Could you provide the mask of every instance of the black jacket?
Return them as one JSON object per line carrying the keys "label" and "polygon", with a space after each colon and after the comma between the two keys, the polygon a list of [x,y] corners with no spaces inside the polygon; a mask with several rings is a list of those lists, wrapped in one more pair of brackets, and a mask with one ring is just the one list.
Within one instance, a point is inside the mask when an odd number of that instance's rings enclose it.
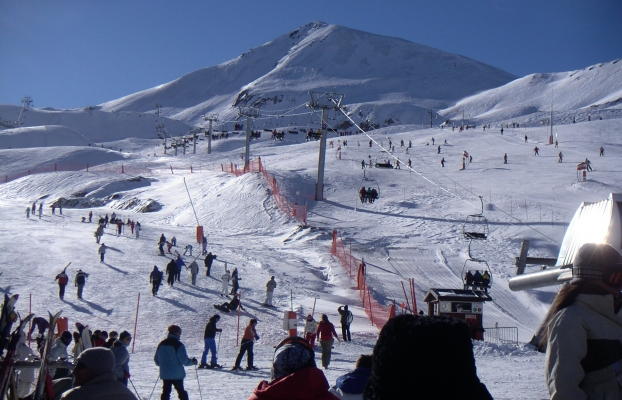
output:
{"label": "black jacket", "polygon": [[209,321],[205,327],[204,338],[214,338],[216,334],[216,332],[221,332],[222,330],[223,329],[218,329],[216,325],[217,321]]}

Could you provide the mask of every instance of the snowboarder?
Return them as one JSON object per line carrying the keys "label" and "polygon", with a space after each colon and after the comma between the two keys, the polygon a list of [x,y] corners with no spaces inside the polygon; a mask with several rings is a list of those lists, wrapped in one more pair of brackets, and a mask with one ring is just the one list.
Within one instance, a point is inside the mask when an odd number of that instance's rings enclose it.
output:
{"label": "snowboarder", "polygon": [[163,391],[160,399],[169,399],[173,387],[174,387],[180,400],[189,400],[188,393],[184,390],[183,381],[186,375],[184,366],[190,366],[198,364],[196,358],[190,359],[187,354],[185,346],[180,341],[182,331],[180,327],[176,325],[172,325],[168,327],[168,337],[158,344],[154,358],[154,362],[159,368],[159,374],[163,384]]}
{"label": "snowboarder", "polygon": [[258,368],[253,365],[253,361],[254,356],[253,349],[254,341],[260,339],[260,338],[256,331],[257,319],[252,318],[247,326],[244,331],[240,346],[240,350],[235,362],[235,364],[232,370],[240,370],[242,369],[240,365],[243,357],[246,352],[247,354],[247,365],[246,370],[258,370]]}
{"label": "snowboarder", "polygon": [[272,276],[266,285],[266,301],[264,302],[264,306],[273,306],[272,302],[274,289],[277,287],[277,283],[275,282],[275,278],[276,277]]}
{"label": "snowboarder", "polygon": [[206,257],[204,261],[204,262],[206,269],[206,276],[210,276],[210,273],[213,261],[214,260],[217,258],[217,255],[214,255],[210,252],[209,252]]}
{"label": "snowboarder", "polygon": [[559,152],[558,157],[558,163],[562,163],[563,161],[563,156],[562,152]]}
{"label": "snowboarder", "polygon": [[162,281],[163,275],[162,271],[159,270],[157,266],[154,266],[154,268],[151,273],[150,276],[150,282],[152,285],[152,294],[153,296],[157,296],[158,291]]}
{"label": "snowboarder", "polygon": [[196,278],[198,274],[199,270],[198,263],[197,265],[196,260],[193,260],[189,266],[185,268],[187,268],[190,272],[191,276],[191,283],[192,285],[196,285]]}
{"label": "snowboarder", "polygon": [[30,209],[31,208],[27,207],[26,212],[27,219],[29,219],[30,215]]}
{"label": "snowboarder", "polygon": [[167,282],[169,286],[173,286],[177,272],[177,266],[175,262],[175,260],[171,259],[167,265],[166,269],[167,277]]}
{"label": "snowboarder", "polygon": [[65,288],[68,282],[68,276],[65,272],[65,270],[62,271],[62,272],[58,274],[55,278],[55,280],[58,280],[59,290],[59,297],[62,301],[64,298]]}
{"label": "snowboarder", "polygon": [[183,255],[185,256],[189,251],[189,256],[193,256],[192,255],[193,246],[190,244],[188,244],[185,248]]}
{"label": "snowboarder", "polygon": [[222,284],[221,297],[229,296],[227,295],[229,281],[231,278],[230,272],[227,269],[227,264],[225,261],[225,271],[221,277],[222,281]]}
{"label": "snowboarder", "polygon": [[236,295],[238,291],[239,287],[239,282],[241,279],[239,277],[237,268],[234,268],[231,275],[232,288],[230,294],[232,295]]}
{"label": "snowboarder", "polygon": [[318,323],[313,317],[310,313],[306,318],[304,329],[305,339],[312,346],[310,347],[315,347],[315,342]]}
{"label": "snowboarder", "polygon": [[98,250],[98,252],[100,255],[100,263],[104,263],[105,253],[106,251],[106,247],[104,243],[102,243]]}
{"label": "snowboarder", "polygon": [[77,273],[75,277],[74,284],[77,288],[77,298],[82,300],[83,290],[86,282],[86,278],[90,275],[80,270]]}
{"label": "snowboarder", "polygon": [[239,299],[239,293],[235,293],[237,294],[234,294],[232,300],[227,303],[227,302],[223,303],[220,305],[214,305],[215,308],[227,313],[231,311],[234,311],[238,309],[239,306],[240,310],[244,310]]}
{"label": "snowboarder", "polygon": [[536,145],[536,147],[534,147],[533,152],[534,150],[534,155],[537,156],[539,156],[539,149]]}
{"label": "snowboarder", "polygon": [[[220,315],[216,314],[211,317],[206,325],[204,333],[204,351],[202,355],[200,364],[199,364],[198,368],[222,368],[222,366],[217,363],[217,348],[215,339],[216,333],[222,333],[222,328],[217,328],[217,324],[221,319]],[[211,351],[211,358],[209,366],[207,363],[207,356]]]}
{"label": "snowboarder", "polygon": [[504,160],[504,164],[507,164],[508,156],[507,158],[507,153],[504,153],[503,160]]}
{"label": "snowboarder", "polygon": [[344,305],[337,308],[340,315],[340,323],[341,323],[343,342],[351,342],[350,327],[351,322],[352,324],[353,317],[352,312],[348,310],[348,306]]}

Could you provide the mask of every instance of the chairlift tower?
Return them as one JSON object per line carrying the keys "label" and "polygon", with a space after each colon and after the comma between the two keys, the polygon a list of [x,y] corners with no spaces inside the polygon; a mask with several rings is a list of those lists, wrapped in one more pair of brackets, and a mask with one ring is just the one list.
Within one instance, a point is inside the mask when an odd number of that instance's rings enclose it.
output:
{"label": "chairlift tower", "polygon": [[162,122],[161,111],[161,104],[157,103],[155,106],[156,124],[156,133],[159,139],[164,139],[164,154],[166,154],[167,142],[167,138],[172,139],[171,135],[167,131]]}
{"label": "chairlift tower", "polygon": [[250,122],[251,118],[257,118],[260,114],[260,110],[252,107],[239,107],[238,112],[238,116],[242,116],[246,117],[246,130],[245,153],[244,165],[245,171],[249,166],[250,149],[251,133],[251,126]]}
{"label": "chairlift tower", "polygon": [[32,98],[29,96],[24,96],[24,97],[21,102],[22,103],[22,107],[15,123],[15,128],[19,128],[21,123],[20,121],[22,116],[28,109],[32,108],[33,102]]}
{"label": "chairlift tower", "polygon": [[208,139],[207,150],[207,154],[211,154],[211,150],[212,130],[212,123],[218,121],[218,114],[210,114],[206,117],[204,114],[203,119],[204,121],[208,121],[208,129],[207,133]]}
{"label": "chairlift tower", "polygon": [[323,201],[324,174],[326,150],[328,111],[331,110],[337,110],[341,111],[343,107],[341,104],[344,96],[343,94],[338,95],[334,93],[320,93],[309,91],[310,101],[305,105],[315,111],[322,109],[320,147],[318,165],[318,171],[315,194],[315,201]]}
{"label": "chairlift tower", "polygon": [[432,122],[433,118],[436,118],[436,113],[432,110],[427,110],[426,113],[430,115],[430,128],[434,127]]}

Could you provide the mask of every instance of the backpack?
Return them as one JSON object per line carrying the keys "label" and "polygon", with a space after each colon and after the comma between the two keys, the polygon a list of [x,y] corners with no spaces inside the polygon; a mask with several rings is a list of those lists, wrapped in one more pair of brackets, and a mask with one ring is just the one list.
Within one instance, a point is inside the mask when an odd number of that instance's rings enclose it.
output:
{"label": "backpack", "polygon": [[351,311],[348,311],[347,320],[347,324],[350,325],[353,321],[353,315]]}
{"label": "backpack", "polygon": [[58,275],[58,281],[60,285],[66,285],[68,282],[68,277],[66,274],[62,273]]}

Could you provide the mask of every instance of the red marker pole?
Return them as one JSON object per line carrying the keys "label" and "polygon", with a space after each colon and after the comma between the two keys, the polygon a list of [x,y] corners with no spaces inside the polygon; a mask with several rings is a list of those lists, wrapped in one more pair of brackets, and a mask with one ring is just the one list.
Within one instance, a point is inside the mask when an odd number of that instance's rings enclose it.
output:
{"label": "red marker pole", "polygon": [[134,353],[134,345],[136,340],[136,336],[137,322],[139,308],[140,298],[140,293],[138,293],[137,304],[135,319],[135,323],[134,327],[133,336],[132,347],[131,352]]}

